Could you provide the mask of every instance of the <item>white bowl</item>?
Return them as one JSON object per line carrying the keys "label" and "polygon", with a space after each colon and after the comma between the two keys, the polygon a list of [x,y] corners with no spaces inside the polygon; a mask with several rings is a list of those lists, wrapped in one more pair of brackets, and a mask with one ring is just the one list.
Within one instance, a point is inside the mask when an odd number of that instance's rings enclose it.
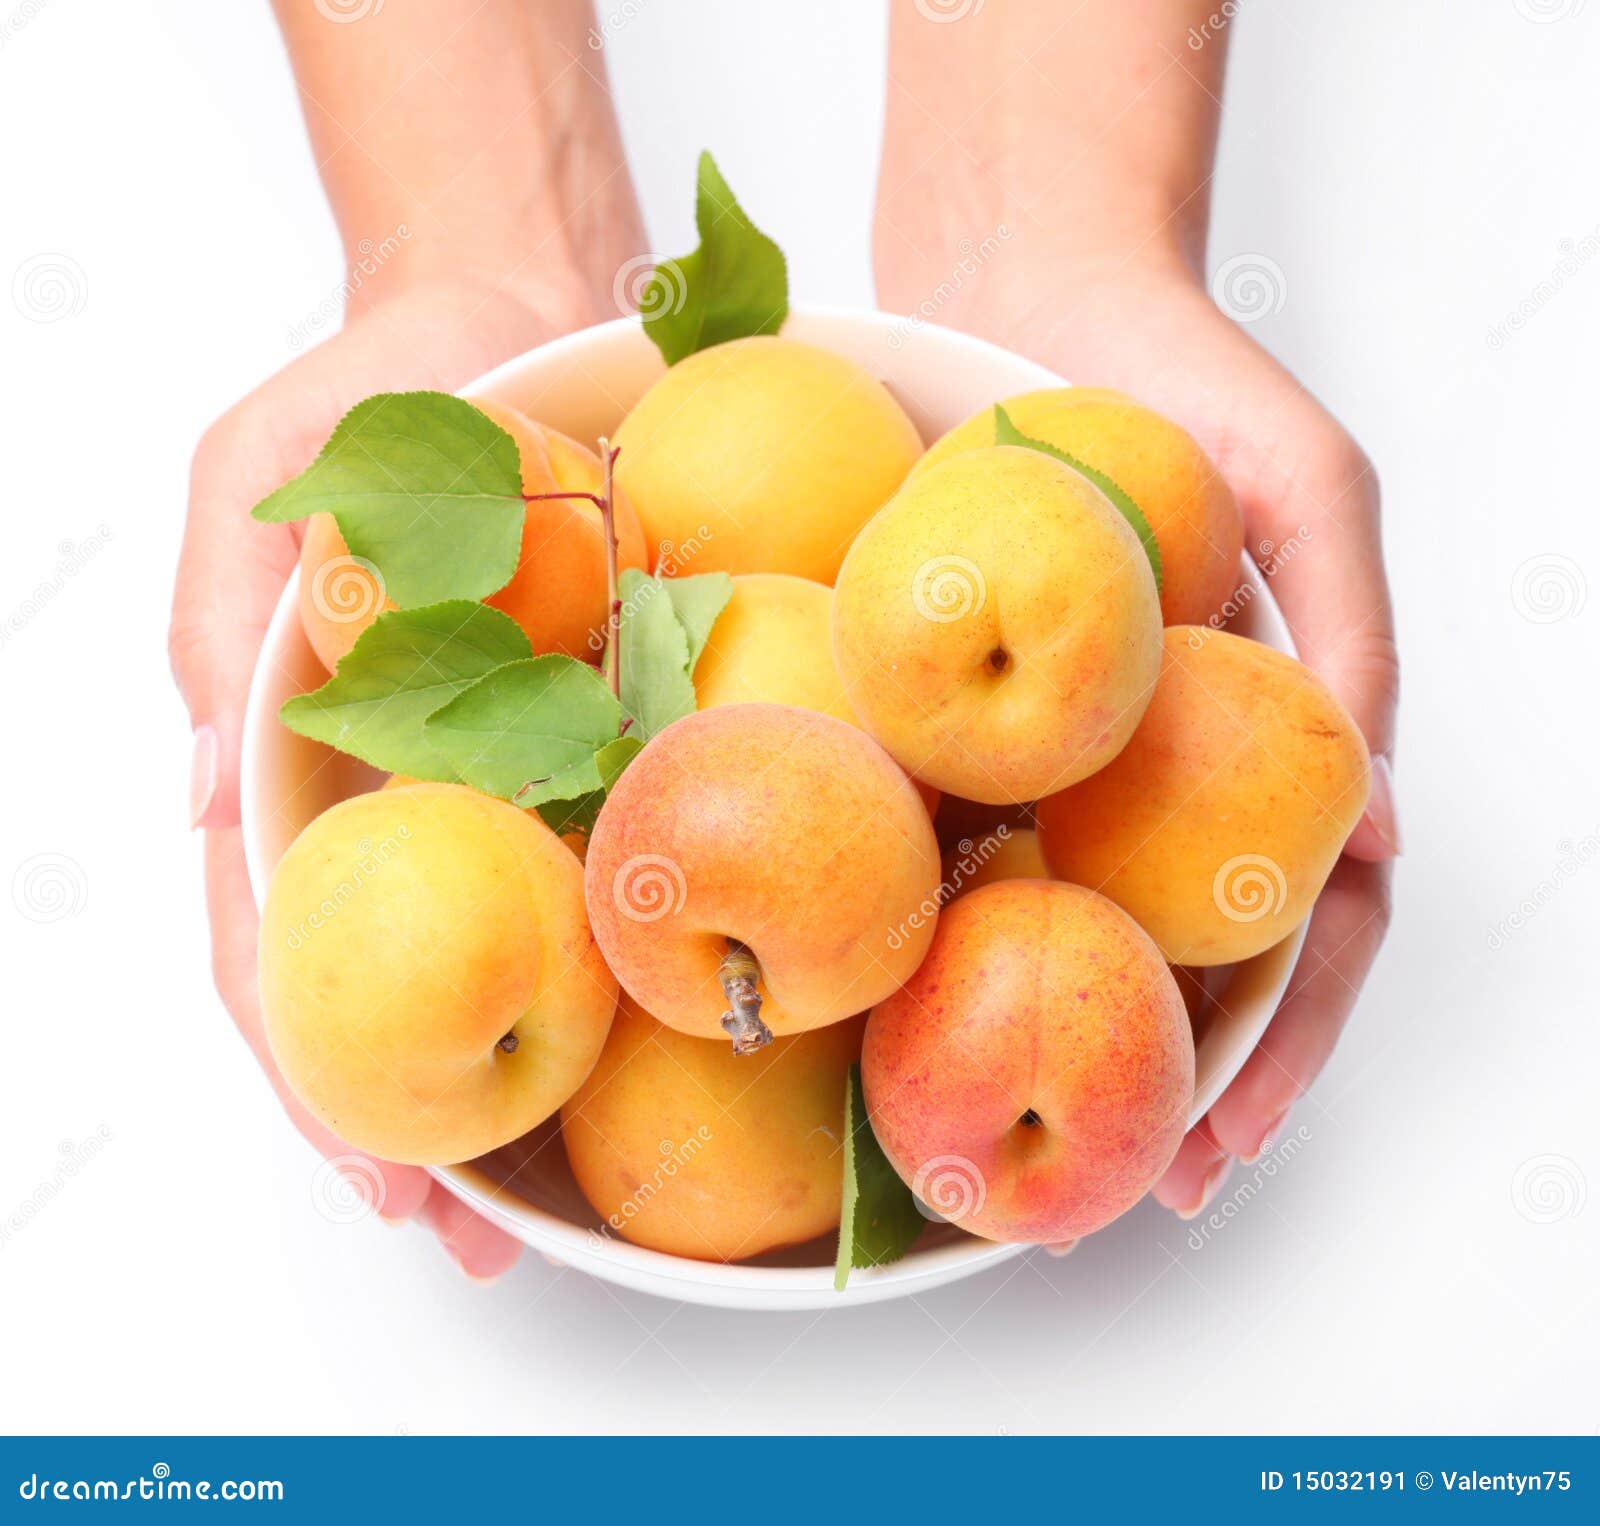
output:
{"label": "white bowl", "polygon": [[[548,1124],[480,1161],[435,1170],[437,1180],[527,1245],[620,1286],[690,1302],[730,1308],[785,1310],[838,1307],[906,1296],[962,1278],[1018,1255],[1024,1248],[971,1238],[946,1225],[931,1225],[904,1260],[880,1269],[854,1271],[843,1294],[833,1291],[832,1238],[731,1266],[664,1255],[606,1235],[570,1175],[555,1126]],[[291,580],[265,638],[248,701],[242,777],[244,838],[250,878],[259,905],[272,870],[297,833],[326,807],[381,782],[365,765],[288,731],[275,718],[284,699],[319,685],[327,677],[303,635]],[[889,385],[929,442],[986,405],[1027,389],[1061,384],[1052,372],[991,345],[950,330],[872,312],[811,309],[791,313],[783,333],[853,358]],[[494,395],[582,441],[613,432],[623,416],[665,368],[636,319],[609,323],[560,339],[496,369],[463,391],[468,396]],[[1304,939],[1304,927],[1266,953],[1215,975],[1216,1006],[1196,1045],[1197,1081],[1191,1123],[1203,1116],[1252,1052],[1281,998]],[[1231,628],[1292,654],[1290,634],[1249,555],[1243,557],[1240,585],[1250,587]]]}

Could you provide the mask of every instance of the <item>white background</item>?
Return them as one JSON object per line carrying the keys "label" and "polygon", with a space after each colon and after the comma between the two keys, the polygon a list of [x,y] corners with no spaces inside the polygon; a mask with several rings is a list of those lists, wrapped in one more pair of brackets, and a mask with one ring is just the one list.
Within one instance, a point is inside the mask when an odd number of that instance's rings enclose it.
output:
{"label": "white background", "polygon": [[[165,673],[164,626],[190,446],[212,416],[291,355],[286,334],[338,285],[340,258],[266,6],[205,0],[0,0],[0,122],[6,143],[0,281],[41,255],[69,256],[78,310],[42,324],[0,288],[4,813],[0,860],[4,1059],[0,1066],[0,1293],[6,1429],[131,1430],[1374,1430],[1594,1430],[1600,1251],[1600,1043],[1593,960],[1600,906],[1597,674],[1600,592],[1596,340],[1600,333],[1600,234],[1600,4],[1569,0],[1244,4],[1234,36],[1211,260],[1265,253],[1283,269],[1286,301],[1254,329],[1352,427],[1381,469],[1406,671],[1399,788],[1408,841],[1392,938],[1343,1046],[1293,1120],[1306,1142],[1205,1244],[1148,1203],[1059,1264],[1035,1255],[921,1300],[817,1316],[728,1315],[624,1295],[533,1258],[492,1289],[468,1284],[422,1231],[332,1225],[312,1210],[312,1155],[277,1111],[209,987],[196,841],[185,836],[188,730]],[[620,29],[610,54],[629,148],[657,250],[690,248],[693,157],[706,144],[789,257],[799,300],[869,303],[868,222],[882,101],[883,20],[862,3],[657,2]],[[64,868],[69,915],[43,922],[3,884],[41,854]],[[1492,347],[1491,328],[1522,302],[1537,304],[1522,330]]]}

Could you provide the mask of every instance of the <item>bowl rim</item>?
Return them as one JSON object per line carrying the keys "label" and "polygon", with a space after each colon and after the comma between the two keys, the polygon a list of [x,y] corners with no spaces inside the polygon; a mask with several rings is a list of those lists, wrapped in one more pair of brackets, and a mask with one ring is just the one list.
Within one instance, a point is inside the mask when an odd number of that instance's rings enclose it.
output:
{"label": "bowl rim", "polygon": [[[835,1292],[832,1266],[785,1267],[701,1261],[649,1249],[581,1226],[506,1189],[474,1163],[427,1168],[434,1179],[524,1243],[550,1257],[632,1290],[718,1307],[780,1310],[836,1308],[924,1291],[1006,1262],[1031,1248],[1028,1244],[995,1242],[974,1237],[911,1251],[895,1264],[852,1271],[845,1291]],[[272,682],[270,655],[280,651],[298,617],[299,566],[289,576],[264,636],[251,681],[243,727],[241,769],[242,834],[248,879],[259,910],[270,871],[259,803],[261,764],[278,722],[267,692]],[[931,332],[954,368],[964,355],[992,364],[1000,356],[1020,379],[1007,395],[1033,388],[1069,385],[1061,376],[985,340],[936,324],[871,310],[822,305],[792,307],[782,333],[826,346],[812,331],[840,326],[890,337],[899,330]],[[538,366],[547,367],[641,331],[639,319],[622,317],[567,334],[507,360],[458,390],[461,397],[479,396]],[[1236,1065],[1220,1067],[1203,1082],[1199,1076],[1188,1122],[1192,1129],[1242,1067],[1272,1017],[1304,943],[1308,923],[1304,922],[1270,951],[1284,967],[1273,999],[1239,1048]],[[1266,581],[1246,549],[1241,554],[1241,582],[1250,586],[1250,601],[1273,630],[1269,645],[1296,656],[1296,647]]]}

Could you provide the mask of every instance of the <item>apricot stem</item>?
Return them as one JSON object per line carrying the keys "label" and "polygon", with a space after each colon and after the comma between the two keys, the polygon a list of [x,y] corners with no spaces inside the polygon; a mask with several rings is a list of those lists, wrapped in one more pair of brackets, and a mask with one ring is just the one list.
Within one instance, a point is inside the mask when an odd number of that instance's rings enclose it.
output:
{"label": "apricot stem", "polygon": [[619,637],[621,606],[619,587],[619,550],[615,524],[613,470],[619,451],[611,447],[608,438],[601,436],[598,441],[603,470],[601,516],[605,538],[608,608],[607,639],[605,651],[605,676],[614,696],[620,698],[620,652]]}
{"label": "apricot stem", "polygon": [[617,638],[621,609],[619,590],[619,548],[615,525],[613,477],[614,464],[621,451],[612,447],[604,436],[598,441],[603,471],[602,493],[598,494],[581,491],[562,491],[521,495],[524,502],[584,500],[594,505],[600,513],[605,541],[608,603],[604,673],[613,694],[620,697],[620,657]]}
{"label": "apricot stem", "polygon": [[524,502],[585,500],[603,512],[604,503],[600,495],[582,491],[561,491],[557,492],[530,494],[525,493],[521,495]]}
{"label": "apricot stem", "polygon": [[774,1037],[759,1015],[763,999],[759,991],[760,966],[753,952],[741,942],[730,938],[718,971],[719,979],[731,1008],[721,1016],[721,1025],[731,1036],[735,1054],[752,1053],[770,1043]]}
{"label": "apricot stem", "polygon": [[514,1031],[509,1031],[497,1041],[496,1048],[508,1054],[514,1053],[519,1046],[519,1040]]}

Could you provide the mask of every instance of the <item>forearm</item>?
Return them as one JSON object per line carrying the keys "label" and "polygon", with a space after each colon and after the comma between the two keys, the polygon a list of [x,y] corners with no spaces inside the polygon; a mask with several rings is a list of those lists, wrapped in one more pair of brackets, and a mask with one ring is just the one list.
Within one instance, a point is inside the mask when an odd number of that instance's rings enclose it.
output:
{"label": "forearm", "polygon": [[[292,62],[316,160],[352,267],[378,247],[390,252],[350,298],[355,310],[400,285],[441,276],[479,280],[532,305],[598,305],[618,265],[643,247],[643,235],[599,53],[587,46],[593,12],[584,0],[392,0],[354,20],[336,21],[309,0],[274,0]],[[573,314],[579,322],[607,316],[596,309]]]}
{"label": "forearm", "polygon": [[1035,0],[990,0],[953,21],[933,22],[914,0],[893,0],[888,99],[875,245],[880,290],[886,305],[909,310],[961,253],[991,237],[1004,246],[1004,262],[995,279],[1023,287],[1061,281],[1065,273],[1140,263],[1191,273],[1201,270],[1224,67],[1225,32],[1210,24],[1216,0],[1088,0],[1081,4],[1040,4]]}

